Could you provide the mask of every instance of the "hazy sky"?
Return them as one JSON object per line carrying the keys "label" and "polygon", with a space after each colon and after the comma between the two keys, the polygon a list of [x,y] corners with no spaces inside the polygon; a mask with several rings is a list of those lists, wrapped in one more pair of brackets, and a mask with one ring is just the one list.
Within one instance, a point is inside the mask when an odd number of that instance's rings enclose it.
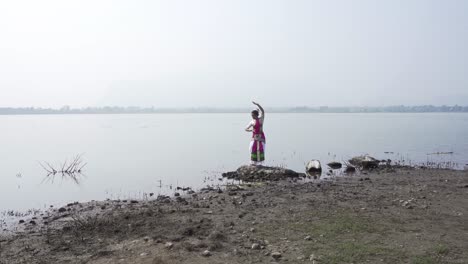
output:
{"label": "hazy sky", "polygon": [[112,105],[131,105],[165,107],[202,106],[247,106],[253,98],[268,106],[366,105],[423,104],[468,104],[468,0],[389,0],[385,1],[367,0],[283,0],[172,0],[160,1],[74,0],[40,1],[0,0],[0,106],[28,106],[57,107],[68,104],[74,107]]}

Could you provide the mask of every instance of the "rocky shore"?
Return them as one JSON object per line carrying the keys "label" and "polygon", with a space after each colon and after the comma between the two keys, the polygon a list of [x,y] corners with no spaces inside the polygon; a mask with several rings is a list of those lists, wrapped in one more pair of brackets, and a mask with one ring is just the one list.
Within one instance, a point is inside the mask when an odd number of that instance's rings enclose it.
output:
{"label": "rocky shore", "polygon": [[205,189],[199,192],[186,191],[175,197],[159,196],[145,201],[127,200],[112,200],[84,203],[74,203],[33,218],[23,220],[20,231],[12,235],[0,234],[0,264],[34,263],[240,263],[468,263],[468,205],[468,171],[403,168],[376,170],[320,180],[314,180],[304,174],[281,168],[255,168],[247,166],[222,176],[243,180],[243,184],[228,186],[224,189]]}

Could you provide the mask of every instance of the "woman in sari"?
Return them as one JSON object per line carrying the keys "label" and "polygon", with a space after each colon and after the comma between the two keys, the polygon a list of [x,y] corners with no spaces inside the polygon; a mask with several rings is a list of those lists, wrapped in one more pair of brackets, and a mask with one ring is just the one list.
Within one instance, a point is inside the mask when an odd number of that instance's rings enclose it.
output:
{"label": "woman in sari", "polygon": [[250,147],[251,165],[263,165],[265,158],[265,148],[266,140],[265,135],[263,131],[263,127],[265,114],[264,110],[258,103],[254,102],[252,103],[259,108],[251,112],[252,117],[252,121],[248,125],[245,130],[248,132],[252,132],[252,138],[250,143]]}

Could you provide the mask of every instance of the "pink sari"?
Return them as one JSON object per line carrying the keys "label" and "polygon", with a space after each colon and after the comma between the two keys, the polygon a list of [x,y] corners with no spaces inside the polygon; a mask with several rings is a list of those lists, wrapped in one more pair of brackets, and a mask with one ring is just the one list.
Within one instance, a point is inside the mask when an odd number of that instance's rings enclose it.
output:
{"label": "pink sari", "polygon": [[265,159],[265,146],[266,140],[265,135],[263,131],[263,126],[258,118],[256,119],[255,120],[255,124],[253,128],[253,131],[252,140],[250,145],[251,161],[252,164],[261,164]]}

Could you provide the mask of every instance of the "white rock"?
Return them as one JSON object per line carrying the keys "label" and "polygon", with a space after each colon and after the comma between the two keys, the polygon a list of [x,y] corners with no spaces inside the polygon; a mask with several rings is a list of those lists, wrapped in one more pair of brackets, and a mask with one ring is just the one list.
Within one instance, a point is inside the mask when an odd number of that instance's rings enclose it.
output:
{"label": "white rock", "polygon": [[312,160],[308,162],[306,166],[306,171],[309,172],[317,172],[322,170],[321,164],[319,160]]}
{"label": "white rock", "polygon": [[173,243],[169,242],[167,242],[166,244],[165,242],[165,247],[169,249],[171,249],[173,247]]}
{"label": "white rock", "polygon": [[202,256],[207,257],[211,256],[212,255],[210,251],[209,250],[205,250],[202,254]]}
{"label": "white rock", "polygon": [[256,250],[260,249],[260,245],[258,243],[254,243],[253,245],[252,243],[251,249]]}

